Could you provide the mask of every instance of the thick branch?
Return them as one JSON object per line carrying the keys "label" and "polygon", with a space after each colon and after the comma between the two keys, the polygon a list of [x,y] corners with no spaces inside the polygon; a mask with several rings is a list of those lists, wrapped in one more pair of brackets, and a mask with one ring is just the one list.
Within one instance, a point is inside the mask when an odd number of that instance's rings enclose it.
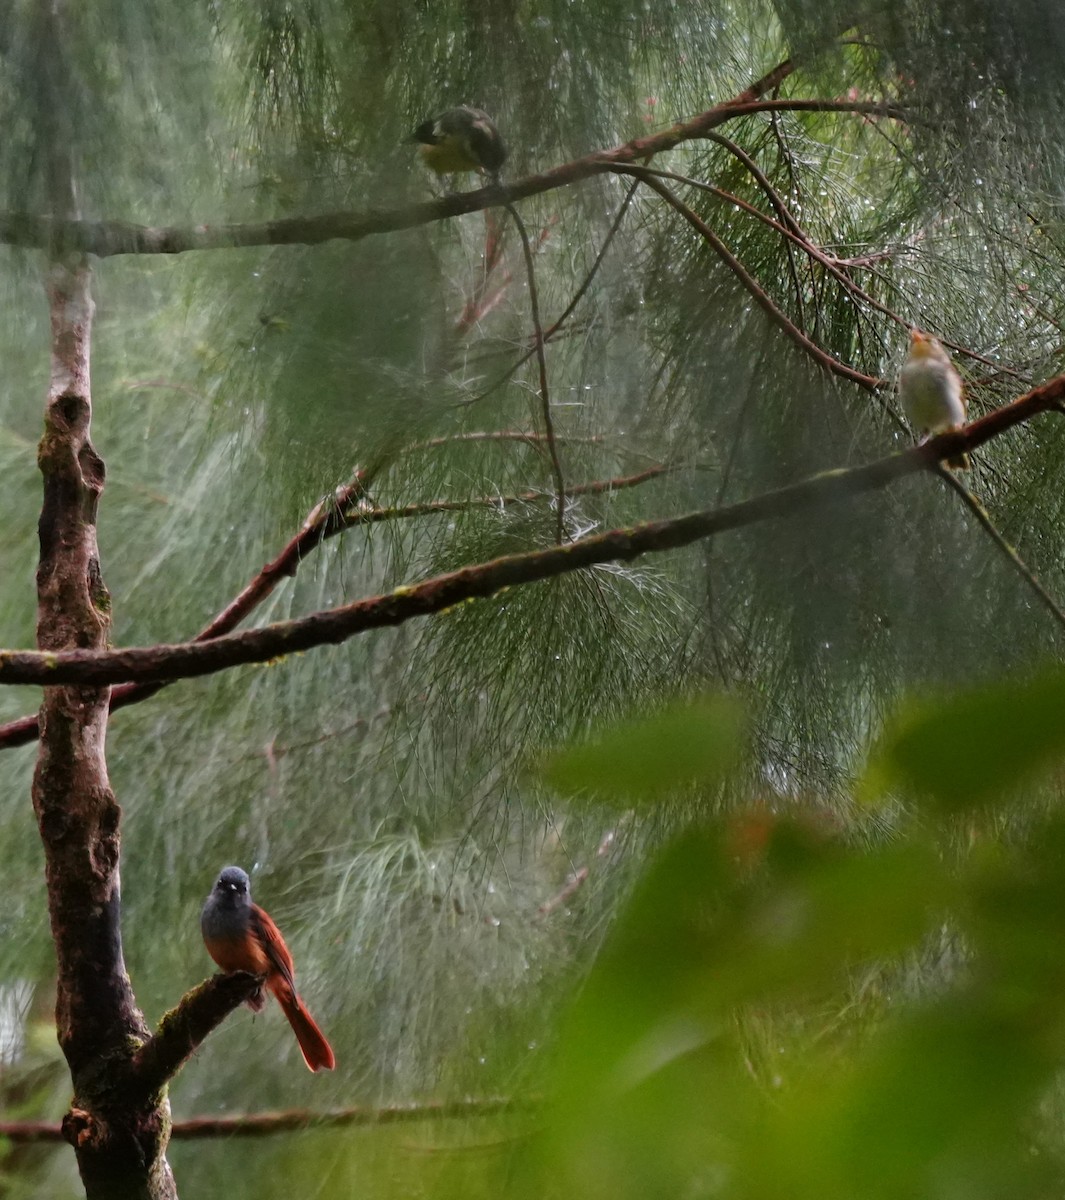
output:
{"label": "thick branch", "polygon": [[175,1008],[164,1015],[155,1034],[137,1051],[132,1064],[134,1078],[146,1095],[159,1090],[170,1080],[204,1040],[226,1017],[250,997],[262,983],[259,977],[243,972],[228,974],[217,974],[187,993]]}
{"label": "thick branch", "polygon": [[488,597],[507,587],[531,583],[611,561],[628,561],[644,554],[678,548],[725,531],[834,504],[843,499],[886,486],[909,475],[935,468],[939,461],[977,447],[1032,416],[1058,406],[1065,400],[1065,375],[1059,377],[958,431],[945,433],[915,448],[854,468],[827,471],[800,482],[727,507],[698,511],[681,517],[617,529],[559,547],[502,557],[330,610],[201,643],[152,646],[104,652],[70,652],[56,655],[14,651],[0,652],[0,684],[109,683],[123,680],[156,681],[193,677],[342,641],[366,630],[400,624],[415,617],[437,613],[465,600]]}

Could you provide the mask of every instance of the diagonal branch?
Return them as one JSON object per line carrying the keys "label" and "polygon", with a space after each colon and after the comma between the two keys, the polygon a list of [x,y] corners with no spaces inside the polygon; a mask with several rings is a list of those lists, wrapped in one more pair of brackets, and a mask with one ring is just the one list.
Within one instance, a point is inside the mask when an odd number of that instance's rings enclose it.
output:
{"label": "diagonal branch", "polygon": [[[638,172],[640,179],[650,175],[683,184],[715,196],[732,206],[741,209],[774,230],[818,263],[850,293],[907,330],[911,327],[911,323],[860,287],[843,268],[854,265],[854,260],[837,258],[815,243],[787,210],[787,220],[776,220],[739,195],[700,180],[673,172],[641,167]],[[969,349],[951,344],[953,348],[971,358],[993,365],[990,360]],[[1008,371],[1011,375],[1028,382],[1019,372]],[[626,169],[625,174],[636,174],[635,169]],[[877,252],[888,257],[888,251]]]}
{"label": "diagonal branch", "polygon": [[954,472],[941,466],[940,473],[945,484],[956,492],[1001,553],[1058,623],[1065,629],[1065,612],[1052,597],[1030,567],[994,524],[990,515],[982,503],[956,476]]}
{"label": "diagonal branch", "polygon": [[[356,471],[348,483],[338,488],[332,496],[316,505],[304,522],[299,532],[271,562],[267,563],[239,594],[196,635],[195,641],[206,641],[231,631],[265,599],[283,579],[294,576],[303,557],[312,551],[325,539],[339,533],[344,526],[339,523],[364,494],[367,475],[362,471]],[[33,742],[40,734],[37,715],[28,715],[0,726],[0,747],[5,748]],[[111,690],[109,712],[153,696],[167,681],[150,684],[126,684]]]}
{"label": "diagonal branch", "polygon": [[877,390],[883,385],[882,381],[861,372],[827,353],[792,322],[717,235],[690,207],[686,205],[652,172],[646,172],[640,167],[627,167],[618,173],[634,174],[644,179],[646,185],[663,197],[678,213],[684,217],[724,262],[767,315],[791,340],[813,358],[824,369],[868,390]]}
{"label": "diagonal branch", "polygon": [[[638,161],[697,137],[734,116],[746,114],[795,70],[793,62],[787,59],[732,99],[661,133],[598,152],[507,186],[492,184],[484,188],[394,210],[373,210],[363,213],[342,212],[261,222],[171,227],[150,227],[115,221],[90,222],[61,220],[24,213],[0,213],[0,243],[39,248],[52,246],[70,251],[77,250],[103,257],[122,254],[174,254],[188,251],[259,245],[314,244],[338,238],[350,240],[410,228],[553,190],[601,172],[604,161]],[[858,102],[846,102],[854,110],[864,107]]]}
{"label": "diagonal branch", "polygon": [[[506,495],[489,495],[461,500],[439,500],[392,507],[365,507],[358,504],[365,492],[365,473],[358,470],[350,481],[313,509],[298,533],[193,640],[206,641],[235,629],[284,578],[293,577],[304,557],[328,539],[354,527],[391,520],[463,511],[478,507],[500,509],[514,505],[540,503],[552,498],[540,490]],[[655,464],[635,474],[585,482],[566,488],[569,497],[601,494],[636,486],[678,468],[670,465]],[[39,731],[37,714],[29,714],[0,725],[0,750],[26,744],[36,739]],[[167,680],[156,683],[127,683],[111,689],[110,712],[148,699],[166,686]],[[545,435],[504,431],[497,435],[502,440],[519,440],[534,444]],[[434,443],[421,443],[407,449],[424,449]],[[438,444],[449,439],[434,439]]]}
{"label": "diagonal branch", "polygon": [[835,504],[843,499],[885,487],[912,474],[935,469],[941,460],[974,449],[1016,425],[1065,402],[1065,376],[1060,376],[958,431],[941,434],[922,445],[855,468],[828,470],[795,484],[722,508],[698,511],[685,516],[616,529],[562,546],[509,556],[463,568],[395,591],[296,619],[203,642],[101,651],[71,651],[55,654],[24,651],[0,652],[0,684],[104,684],[128,680],[155,682],[194,677],[343,641],[364,631],[401,624],[416,617],[435,614],[463,601],[490,596],[505,588],[539,581],[607,562],[629,561],[647,553],[675,549],[726,531]]}
{"label": "diagonal branch", "polygon": [[[802,242],[803,232],[776,189],[751,155],[733,140],[722,134],[713,132],[708,135],[708,139],[723,147],[742,164],[761,189],[776,212],[782,227],[788,231]],[[799,277],[794,249],[791,240],[785,240],[784,248],[787,255],[788,267],[794,288],[796,308],[804,325],[802,286]],[[776,124],[774,116],[774,129]]]}
{"label": "diagonal branch", "polygon": [[132,1080],[147,1096],[157,1092],[170,1080],[210,1033],[232,1012],[261,986],[262,978],[245,972],[216,974],[186,994],[175,1008],[164,1015],[157,1030],[137,1051],[131,1064]]}

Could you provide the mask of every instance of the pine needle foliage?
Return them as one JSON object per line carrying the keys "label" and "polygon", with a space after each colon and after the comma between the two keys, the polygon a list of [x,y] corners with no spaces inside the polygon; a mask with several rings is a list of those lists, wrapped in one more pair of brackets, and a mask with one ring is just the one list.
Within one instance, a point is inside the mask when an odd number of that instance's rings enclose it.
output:
{"label": "pine needle foliage", "polygon": [[[321,544],[253,614],[257,624],[298,616],[563,539],[732,503],[909,445],[893,388],[911,324],[950,341],[978,417],[1062,370],[1060,23],[1049,0],[978,3],[563,3],[282,0],[214,6],[159,0],[52,6],[8,1],[0,9],[0,209],[48,216],[59,142],[70,144],[84,219],[215,226],[341,211],[396,210],[434,197],[405,138],[425,117],[462,102],[489,109],[511,147],[504,183],[691,119],[793,56],[774,109],[748,113],[643,164],[676,203],[641,178],[609,171],[521,200],[545,328],[589,286],[545,350],[554,446],[549,442],[518,230],[502,208],[350,241],[101,258],[95,263],[94,440],[109,465],[99,533],[117,646],[188,640],[294,535],[312,508],[361,471],[363,520]],[[195,920],[217,868],[238,861],[294,946],[301,987],[344,1066],[331,1080],[306,1077],[276,1013],[234,1016],[173,1085],[175,1114],[387,1102],[418,1096],[537,1092],[553,1079],[548,1050],[568,1044],[558,1016],[587,975],[647,856],[679,826],[756,805],[810,813],[854,848],[889,844],[909,820],[905,788],[873,813],[855,802],[855,776],[901,694],[1015,673],[1061,653],[1062,628],[957,492],[925,473],[811,516],[783,515],[678,551],[562,576],[284,660],[178,684],[112,718],[109,771],[124,812],[122,880],[127,964],[151,1021],[209,970]],[[228,1146],[173,1155],[190,1194],[281,1195],[299,1178],[310,1195],[500,1195],[530,1127],[511,1117],[410,1143],[395,1131],[319,1132],[263,1155]],[[545,754],[614,721],[711,688],[742,698],[752,721],[743,768],[659,811],[636,812],[558,795],[536,769]],[[0,407],[0,643],[32,643],[39,404],[47,373],[47,321],[35,251],[8,246],[3,252]],[[961,952],[952,930],[929,929],[805,1006],[775,997],[726,1015],[731,1028],[757,1088],[776,1089],[773,1046],[826,1070],[907,1001],[952,981]],[[1060,539],[1065,432],[1049,413],[980,448],[968,483],[994,526],[1053,597],[1065,597]],[[7,887],[0,943],[0,990],[25,980],[44,995],[52,968],[36,833],[27,798],[32,748],[0,759],[0,867]],[[711,1170],[689,1194],[769,1196],[770,1182],[732,1190]],[[0,693],[5,720],[36,705],[31,688]],[[1054,783],[1040,783],[1024,804],[1052,805]],[[44,1089],[39,1115],[58,1117],[59,1093]],[[831,373],[810,346],[868,380]],[[568,489],[560,521],[556,469]]]}

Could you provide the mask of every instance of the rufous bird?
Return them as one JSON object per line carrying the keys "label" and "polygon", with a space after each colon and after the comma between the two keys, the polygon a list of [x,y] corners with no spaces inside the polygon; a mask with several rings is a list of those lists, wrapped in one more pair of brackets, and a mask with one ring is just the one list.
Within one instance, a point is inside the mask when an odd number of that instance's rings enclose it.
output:
{"label": "rufous bird", "polygon": [[255,1013],[265,1006],[264,987],[274,995],[294,1032],[306,1064],[311,1071],[335,1068],[335,1058],[331,1047],[300,998],[295,988],[293,959],[277,926],[268,914],[251,900],[249,876],[241,867],[227,866],[221,872],[201,911],[201,930],[207,951],[224,973],[243,971],[262,977],[262,983],[246,1002]]}

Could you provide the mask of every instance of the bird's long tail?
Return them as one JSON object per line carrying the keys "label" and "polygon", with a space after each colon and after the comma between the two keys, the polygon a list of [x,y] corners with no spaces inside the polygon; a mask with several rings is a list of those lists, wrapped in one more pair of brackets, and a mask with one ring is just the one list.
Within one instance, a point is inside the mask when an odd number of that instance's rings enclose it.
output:
{"label": "bird's long tail", "polygon": [[306,1064],[312,1072],[321,1069],[332,1070],[335,1065],[335,1057],[331,1046],[296,992],[283,983],[271,988],[295,1034]]}

